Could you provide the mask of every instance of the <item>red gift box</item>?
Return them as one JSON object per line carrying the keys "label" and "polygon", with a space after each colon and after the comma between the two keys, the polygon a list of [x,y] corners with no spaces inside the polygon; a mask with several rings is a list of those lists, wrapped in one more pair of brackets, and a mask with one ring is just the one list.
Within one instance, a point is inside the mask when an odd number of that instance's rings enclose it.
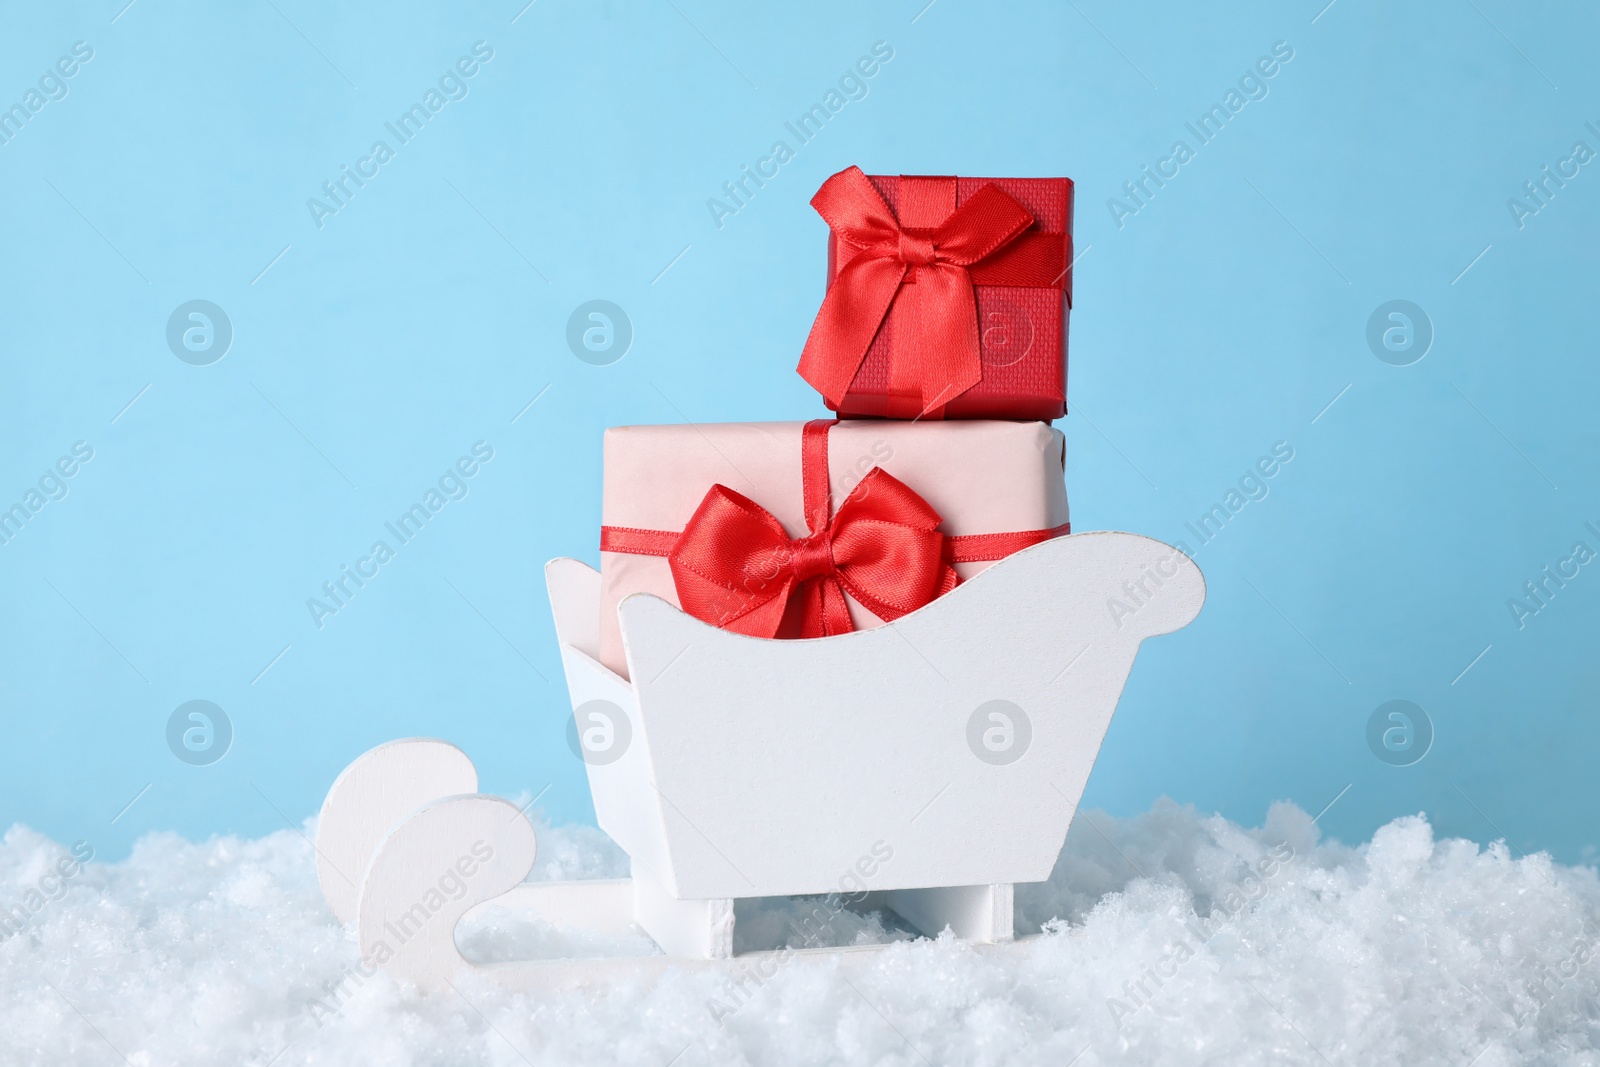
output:
{"label": "red gift box", "polygon": [[1049,421],[1066,414],[1066,339],[1071,296],[1073,182],[1067,179],[868,176],[853,166],[827,180],[811,203],[830,225],[828,292],[797,369],[841,417],[1016,419]]}

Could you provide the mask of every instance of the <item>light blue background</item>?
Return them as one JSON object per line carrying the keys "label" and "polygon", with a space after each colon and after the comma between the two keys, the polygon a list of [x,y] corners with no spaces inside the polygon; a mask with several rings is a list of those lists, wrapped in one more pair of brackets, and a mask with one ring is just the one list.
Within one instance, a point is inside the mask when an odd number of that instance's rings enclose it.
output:
{"label": "light blue background", "polygon": [[[1278,797],[1317,811],[1350,786],[1321,824],[1352,841],[1397,815],[1425,810],[1442,832],[1587,858],[1600,822],[1594,776],[1600,565],[1587,568],[1519,631],[1505,602],[1599,523],[1594,302],[1600,169],[1589,165],[1519,230],[1505,203],[1600,121],[1593,53],[1600,13],[1585,4],[1310,2],[1229,4],[808,3],[787,9],[701,0],[424,5],[114,2],[6,7],[0,41],[0,103],[10,104],[79,39],[95,56],[0,152],[6,223],[0,274],[0,503],[10,505],[79,439],[95,457],[0,553],[0,826],[19,821],[113,857],[148,830],[259,835],[309,815],[348,759],[392,736],[443,735],[474,755],[488,791],[535,794],[556,821],[592,819],[581,768],[562,742],[566,711],[541,569],[553,555],[597,560],[601,429],[612,424],[811,418],[823,409],[792,369],[821,293],[825,230],[806,202],[824,176],[855,162],[870,172],[1072,176],[1079,190],[1068,481],[1076,529],[1127,528],[1174,541],[1279,440],[1295,457],[1198,557],[1211,592],[1198,623],[1143,650],[1085,798],[1124,815],[1164,794],[1251,823]],[[496,450],[469,489],[319,631],[305,603],[479,439]],[[895,57],[739,214],[715,227],[705,204],[880,39]],[[305,204],[480,39],[495,57],[320,230]],[[1278,40],[1295,58],[1136,215],[1115,226],[1106,201],[1157,159]],[[227,758],[208,768],[180,764],[163,740],[168,714],[197,697],[225,707],[237,733]],[[637,333],[627,358],[603,368],[579,362],[563,340],[571,310],[594,297],[624,306]],[[1378,761],[1364,739],[1372,709],[1395,697],[1421,704],[1438,732],[1427,758],[1402,769]],[[1380,362],[1364,340],[1368,315],[1397,297],[1424,307],[1437,334],[1426,359],[1405,368]],[[166,347],[167,316],[193,298],[225,307],[236,337],[220,363],[192,367]]]}

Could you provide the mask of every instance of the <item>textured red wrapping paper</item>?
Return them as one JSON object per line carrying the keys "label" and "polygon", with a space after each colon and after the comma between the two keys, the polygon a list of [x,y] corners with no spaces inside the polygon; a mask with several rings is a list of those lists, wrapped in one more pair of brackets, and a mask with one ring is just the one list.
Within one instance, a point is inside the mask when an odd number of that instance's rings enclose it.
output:
{"label": "textured red wrapping paper", "polygon": [[[1071,297],[1073,182],[1065,178],[931,178],[867,175],[904,226],[932,227],[991,181],[1035,215],[1034,230],[1061,237],[1068,266],[1058,288],[1045,288],[975,285],[983,376],[980,383],[944,405],[942,418],[1052,420],[1066,414],[1067,336]],[[838,412],[843,417],[886,417],[892,341],[897,311],[892,309],[872,344]],[[950,182],[954,195],[947,211],[926,204],[943,202],[944,196],[909,197],[902,212],[901,182]],[[830,231],[828,250],[828,282],[830,286],[850,256]]]}

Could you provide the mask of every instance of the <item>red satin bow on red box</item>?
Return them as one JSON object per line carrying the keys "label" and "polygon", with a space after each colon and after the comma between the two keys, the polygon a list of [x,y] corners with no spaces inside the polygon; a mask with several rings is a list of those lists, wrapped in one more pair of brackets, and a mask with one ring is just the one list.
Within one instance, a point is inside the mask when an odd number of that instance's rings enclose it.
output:
{"label": "red satin bow on red box", "polygon": [[926,228],[903,226],[861,169],[853,166],[829,178],[810,202],[828,223],[848,259],[828,291],[803,350],[798,371],[837,411],[891,308],[896,314],[893,344],[895,371],[889,401],[890,418],[938,417],[941,408],[983,379],[974,284],[1060,288],[1066,272],[1065,245],[1060,236],[1029,232],[1034,215],[992,182],[971,196],[938,225]]}

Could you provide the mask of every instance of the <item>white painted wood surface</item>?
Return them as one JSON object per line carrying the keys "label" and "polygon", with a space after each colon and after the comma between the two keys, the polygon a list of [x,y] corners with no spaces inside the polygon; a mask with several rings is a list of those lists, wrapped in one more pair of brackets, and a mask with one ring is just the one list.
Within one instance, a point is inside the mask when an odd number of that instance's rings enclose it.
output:
{"label": "white painted wood surface", "polygon": [[533,866],[536,850],[535,831],[515,805],[501,798],[475,795],[448,797],[428,803],[386,835],[376,851],[363,879],[358,907],[358,933],[362,962],[382,966],[398,978],[424,987],[438,985],[467,965],[455,943],[455,929],[461,917],[478,904],[501,897],[524,881]]}
{"label": "white painted wood surface", "polygon": [[1014,937],[1014,887],[1010,884],[985,885],[893,890],[872,897],[866,902],[869,907],[880,900],[927,937],[938,937],[947,926],[957,938],[970,941],[993,942],[1011,941]]}
{"label": "white painted wood surface", "polygon": [[[586,771],[598,824],[609,833],[611,827],[637,824],[642,814],[660,806],[653,787],[654,777],[649,747],[642,735],[642,722],[633,685],[598,662],[600,573],[580,561],[564,558],[546,563],[546,578],[563,665],[573,710],[601,701],[614,707],[630,722],[630,740],[618,759],[603,763],[586,760]],[[632,848],[613,835],[628,853],[634,865],[654,874],[658,882],[667,885],[663,872],[667,867],[664,828],[658,825],[651,830],[633,835]]]}
{"label": "white painted wood surface", "polygon": [[[875,849],[893,851],[863,882],[872,890],[1044,881],[1056,859],[1141,640],[1186,626],[1204,602],[1204,581],[1193,561],[1161,542],[1127,533],[1087,533],[1058,538],[1016,554],[892,625],[819,640],[763,641],[710,627],[652,596],[630,596],[620,608],[632,686],[582,651],[599,577],[576,561],[555,560],[547,570],[572,700],[607,699],[632,721],[630,748],[615,762],[588,765],[599,825],[678,898],[774,896],[834,892]],[[972,718],[994,700],[1021,708],[1032,733],[1014,763],[986,762],[968,739]]]}
{"label": "white painted wood surface", "polygon": [[410,738],[383,743],[358,757],[338,776],[326,796],[319,815],[315,847],[318,881],[331,910],[342,924],[356,919],[360,882],[381,841],[395,826],[429,802],[448,795],[476,793],[478,786],[477,771],[468,757],[452,744],[432,739]]}
{"label": "white painted wood surface", "polygon": [[[865,891],[931,936],[947,927],[987,951],[1012,951],[1013,882],[1043,880],[1051,870],[1141,640],[1185,626],[1201,608],[1205,583],[1193,563],[1169,546],[1135,535],[1110,533],[1064,537],[1021,552],[892,626],[816,641],[759,641],[707,627],[653,596],[632,596],[619,608],[633,684],[597,664],[599,576],[576,560],[555,560],[546,569],[573,706],[591,721],[627,726],[609,735],[627,740],[585,758],[599,822],[633,860],[634,878],[589,882],[525,883],[537,849],[533,826],[506,800],[475,795],[477,774],[463,752],[444,742],[414,739],[384,744],[358,758],[336,781],[323,807],[317,840],[319,878],[336,916],[356,919],[363,960],[424,987],[437,987],[468,967],[514,988],[555,991],[714,966],[735,975],[825,956],[845,968],[869,962],[884,946],[733,954],[734,898]],[[461,957],[453,935],[462,915],[490,900],[537,918],[614,933],[641,926],[669,955],[475,966]]]}
{"label": "white painted wood surface", "polygon": [[635,921],[668,955],[696,959],[727,959],[733,957],[734,907],[732,898],[679,899],[672,896],[651,877],[636,870],[632,879],[634,888],[633,915]]}

